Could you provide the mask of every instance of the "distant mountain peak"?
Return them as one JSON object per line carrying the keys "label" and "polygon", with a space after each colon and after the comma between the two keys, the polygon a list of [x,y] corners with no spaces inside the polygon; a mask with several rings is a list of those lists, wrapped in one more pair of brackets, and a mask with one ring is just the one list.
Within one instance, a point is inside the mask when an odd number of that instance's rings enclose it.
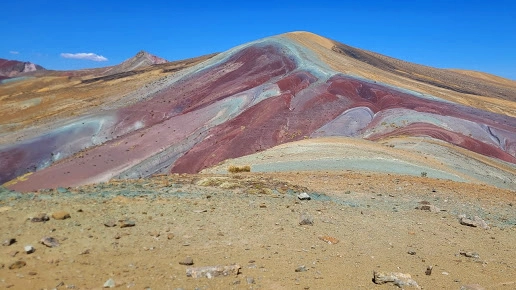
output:
{"label": "distant mountain peak", "polygon": [[122,73],[148,67],[153,65],[167,63],[168,61],[164,59],[157,56],[151,54],[144,50],[140,50],[136,55],[126,60],[119,64],[109,68],[101,74],[105,75],[109,75],[118,73]]}
{"label": "distant mountain peak", "polygon": [[168,61],[164,59],[157,56],[153,55],[146,51],[142,50],[140,50],[135,56],[123,62],[123,63],[130,62],[139,62],[144,61],[145,65],[149,65],[160,64],[168,62]]}
{"label": "distant mountain peak", "polygon": [[38,70],[44,70],[46,69],[38,65],[31,62],[25,62],[14,60],[0,59],[0,79],[16,77],[18,75],[23,73],[30,72]]}

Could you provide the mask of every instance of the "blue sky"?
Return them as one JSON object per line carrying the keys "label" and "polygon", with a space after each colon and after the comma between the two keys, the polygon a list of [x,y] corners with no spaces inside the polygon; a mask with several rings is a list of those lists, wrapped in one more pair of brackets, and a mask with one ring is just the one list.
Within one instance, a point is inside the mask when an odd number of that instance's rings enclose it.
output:
{"label": "blue sky", "polygon": [[[50,69],[73,69],[114,65],[132,56],[142,49],[169,60],[178,60],[226,50],[240,44],[273,35],[300,30],[309,31],[354,46],[412,62],[440,68],[460,68],[487,72],[516,80],[516,4],[511,1],[444,0],[426,1],[409,0],[393,1],[304,1],[178,1],[142,0],[110,1],[15,0],[2,2],[0,58],[14,59],[33,62]],[[78,59],[63,57],[62,53],[94,53]]]}

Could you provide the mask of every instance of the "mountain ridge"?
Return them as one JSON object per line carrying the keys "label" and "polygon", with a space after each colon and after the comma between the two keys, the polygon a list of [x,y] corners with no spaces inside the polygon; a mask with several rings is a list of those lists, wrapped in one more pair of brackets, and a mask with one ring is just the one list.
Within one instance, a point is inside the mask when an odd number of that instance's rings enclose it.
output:
{"label": "mountain ridge", "polygon": [[4,59],[0,58],[0,80],[15,77],[21,74],[38,70],[46,70],[42,66],[35,64],[31,62],[25,62],[16,60],[12,60]]}
{"label": "mountain ridge", "polygon": [[[385,154],[375,146],[364,146],[372,156],[387,158],[387,168],[400,161],[392,151],[400,150],[405,155],[425,156],[421,163],[418,157],[404,161],[412,164],[408,173],[415,175],[426,172],[431,176],[458,176],[466,182],[485,182],[506,188],[516,172],[516,106],[512,93],[516,88],[503,88],[492,82],[477,82],[476,86],[469,86],[472,77],[404,62],[350,47],[320,36],[305,32],[294,32],[266,38],[244,44],[177,70],[165,70],[159,66],[151,67],[143,74],[133,74],[116,78],[97,78],[90,82],[70,83],[72,92],[84,90],[85,96],[97,87],[106,85],[122,93],[90,100],[111,100],[100,107],[94,106],[63,124],[56,120],[45,134],[19,131],[25,143],[13,144],[0,150],[5,157],[3,167],[17,167],[16,171],[0,172],[9,187],[19,190],[32,190],[39,187],[72,186],[118,178],[136,178],[165,173],[195,173],[229,160],[268,150],[277,146],[300,146],[296,142],[305,139],[315,142],[320,138],[335,137],[345,143],[354,138],[388,146]],[[308,167],[322,152],[309,153],[309,145],[301,164]],[[367,168],[380,165],[372,158],[359,161]],[[477,169],[491,172],[492,178],[485,180]],[[443,163],[437,153],[451,157]],[[273,166],[263,170],[281,170]],[[40,144],[55,144],[47,148]],[[470,158],[471,164],[463,163]],[[457,166],[465,168],[459,172]]]}

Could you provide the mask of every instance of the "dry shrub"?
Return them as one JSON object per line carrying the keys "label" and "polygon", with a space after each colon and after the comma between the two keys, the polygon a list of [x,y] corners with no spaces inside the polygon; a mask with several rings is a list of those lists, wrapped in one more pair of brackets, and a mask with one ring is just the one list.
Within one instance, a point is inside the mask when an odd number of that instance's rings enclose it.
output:
{"label": "dry shrub", "polygon": [[228,172],[233,173],[245,172],[249,172],[251,171],[251,167],[249,165],[239,166],[232,165],[228,167]]}

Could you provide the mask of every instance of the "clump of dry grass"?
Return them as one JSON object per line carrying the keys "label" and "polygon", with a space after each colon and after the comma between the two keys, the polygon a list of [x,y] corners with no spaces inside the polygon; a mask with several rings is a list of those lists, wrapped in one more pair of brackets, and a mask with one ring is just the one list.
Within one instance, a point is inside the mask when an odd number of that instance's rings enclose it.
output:
{"label": "clump of dry grass", "polygon": [[228,172],[233,173],[245,172],[249,172],[251,171],[251,167],[249,165],[239,166],[232,165],[228,167]]}

